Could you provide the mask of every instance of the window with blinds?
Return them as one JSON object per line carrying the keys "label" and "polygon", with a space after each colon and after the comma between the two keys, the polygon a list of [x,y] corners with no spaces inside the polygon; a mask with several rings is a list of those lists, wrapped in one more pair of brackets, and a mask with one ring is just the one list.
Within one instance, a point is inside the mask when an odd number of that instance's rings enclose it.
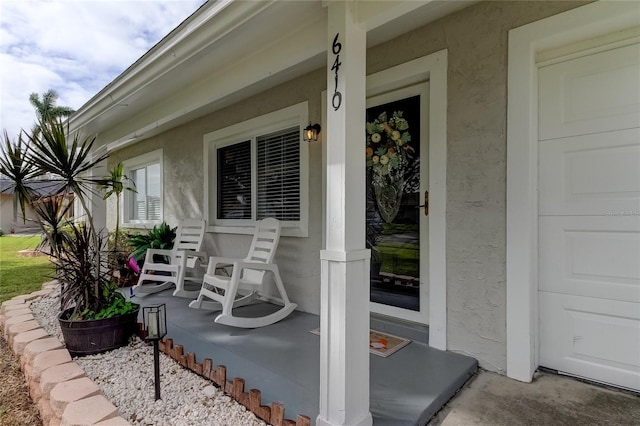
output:
{"label": "window with blinds", "polygon": [[282,221],[299,221],[301,216],[300,173],[300,128],[296,126],[241,142],[217,148],[217,196],[216,213],[217,219],[235,219],[258,220],[268,217],[276,218]]}
{"label": "window with blinds", "polygon": [[258,220],[268,217],[272,217],[284,221],[300,221],[300,152],[299,127],[295,127],[256,138],[257,150],[257,157],[256,162],[257,174],[256,178],[257,188],[256,212]]}
{"label": "window with blinds", "polygon": [[130,209],[128,218],[132,220],[151,220],[155,221],[160,220],[161,214],[161,197],[160,190],[161,186],[160,177],[160,163],[155,163],[131,171],[131,179],[135,184],[136,192],[131,192],[131,201],[129,204]]}
{"label": "window with blinds", "polygon": [[251,140],[243,142],[221,148],[218,149],[217,160],[217,180],[218,184],[217,205],[217,219],[251,219],[252,206],[251,193]]}

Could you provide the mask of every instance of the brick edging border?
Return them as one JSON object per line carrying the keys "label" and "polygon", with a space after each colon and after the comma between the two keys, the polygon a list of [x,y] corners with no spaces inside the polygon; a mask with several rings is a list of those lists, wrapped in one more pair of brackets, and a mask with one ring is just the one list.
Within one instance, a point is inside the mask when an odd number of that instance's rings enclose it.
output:
{"label": "brick edging border", "polygon": [[[245,381],[242,377],[227,381],[226,365],[219,365],[214,368],[213,360],[206,357],[202,363],[197,363],[195,353],[191,352],[185,354],[183,345],[175,345],[172,337],[159,341],[159,349],[178,363],[198,375],[214,383],[219,388],[262,420],[274,426],[311,426],[310,417],[305,415],[297,415],[296,421],[285,418],[285,408],[283,403],[273,402],[270,406],[262,405],[261,398],[261,391],[257,389],[252,389],[248,392],[244,392]],[[143,324],[138,323],[137,335],[144,340],[145,336]]]}
{"label": "brick edging border", "polygon": [[69,353],[58,339],[49,335],[35,320],[30,309],[31,301],[39,297],[45,296],[59,289],[57,281],[43,283],[41,290],[15,297],[2,303],[0,307],[0,329],[11,350],[19,357],[22,371],[29,390],[29,394],[37,408],[44,426],[73,425],[122,426],[131,424],[120,416],[118,409],[104,395],[97,384],[87,378],[82,368],[73,361]]}

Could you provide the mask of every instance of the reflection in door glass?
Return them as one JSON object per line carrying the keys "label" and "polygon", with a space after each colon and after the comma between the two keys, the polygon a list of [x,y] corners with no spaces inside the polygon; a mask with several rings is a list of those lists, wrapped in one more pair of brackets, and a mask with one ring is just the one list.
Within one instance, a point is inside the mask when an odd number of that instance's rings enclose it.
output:
{"label": "reflection in door glass", "polygon": [[371,301],[383,304],[416,311],[420,310],[419,290],[420,250],[419,233],[420,169],[420,95],[366,109],[366,162],[367,182],[366,227],[367,246],[372,254],[370,275],[371,289]]}

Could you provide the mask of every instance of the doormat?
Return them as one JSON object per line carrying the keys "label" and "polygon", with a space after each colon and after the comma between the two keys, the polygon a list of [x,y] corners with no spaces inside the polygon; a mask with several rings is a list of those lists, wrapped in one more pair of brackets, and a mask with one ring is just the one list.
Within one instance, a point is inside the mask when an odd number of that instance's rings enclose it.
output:
{"label": "doormat", "polygon": [[[370,343],[369,347],[370,353],[383,357],[387,357],[391,355],[409,344],[412,340],[374,330],[370,330]],[[320,336],[320,328],[310,330],[310,333]]]}

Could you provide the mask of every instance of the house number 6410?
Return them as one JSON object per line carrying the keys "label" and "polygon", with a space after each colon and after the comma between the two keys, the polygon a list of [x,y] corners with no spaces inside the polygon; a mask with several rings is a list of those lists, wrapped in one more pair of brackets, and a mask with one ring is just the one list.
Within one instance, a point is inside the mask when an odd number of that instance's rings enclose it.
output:
{"label": "house number 6410", "polygon": [[339,33],[337,33],[333,41],[332,46],[332,51],[335,56],[335,60],[331,69],[335,74],[335,86],[333,95],[332,100],[332,105],[335,111],[336,111],[340,108],[342,100],[342,94],[338,90],[339,73],[339,69],[341,65],[339,53],[340,53],[342,46],[338,41]]}

